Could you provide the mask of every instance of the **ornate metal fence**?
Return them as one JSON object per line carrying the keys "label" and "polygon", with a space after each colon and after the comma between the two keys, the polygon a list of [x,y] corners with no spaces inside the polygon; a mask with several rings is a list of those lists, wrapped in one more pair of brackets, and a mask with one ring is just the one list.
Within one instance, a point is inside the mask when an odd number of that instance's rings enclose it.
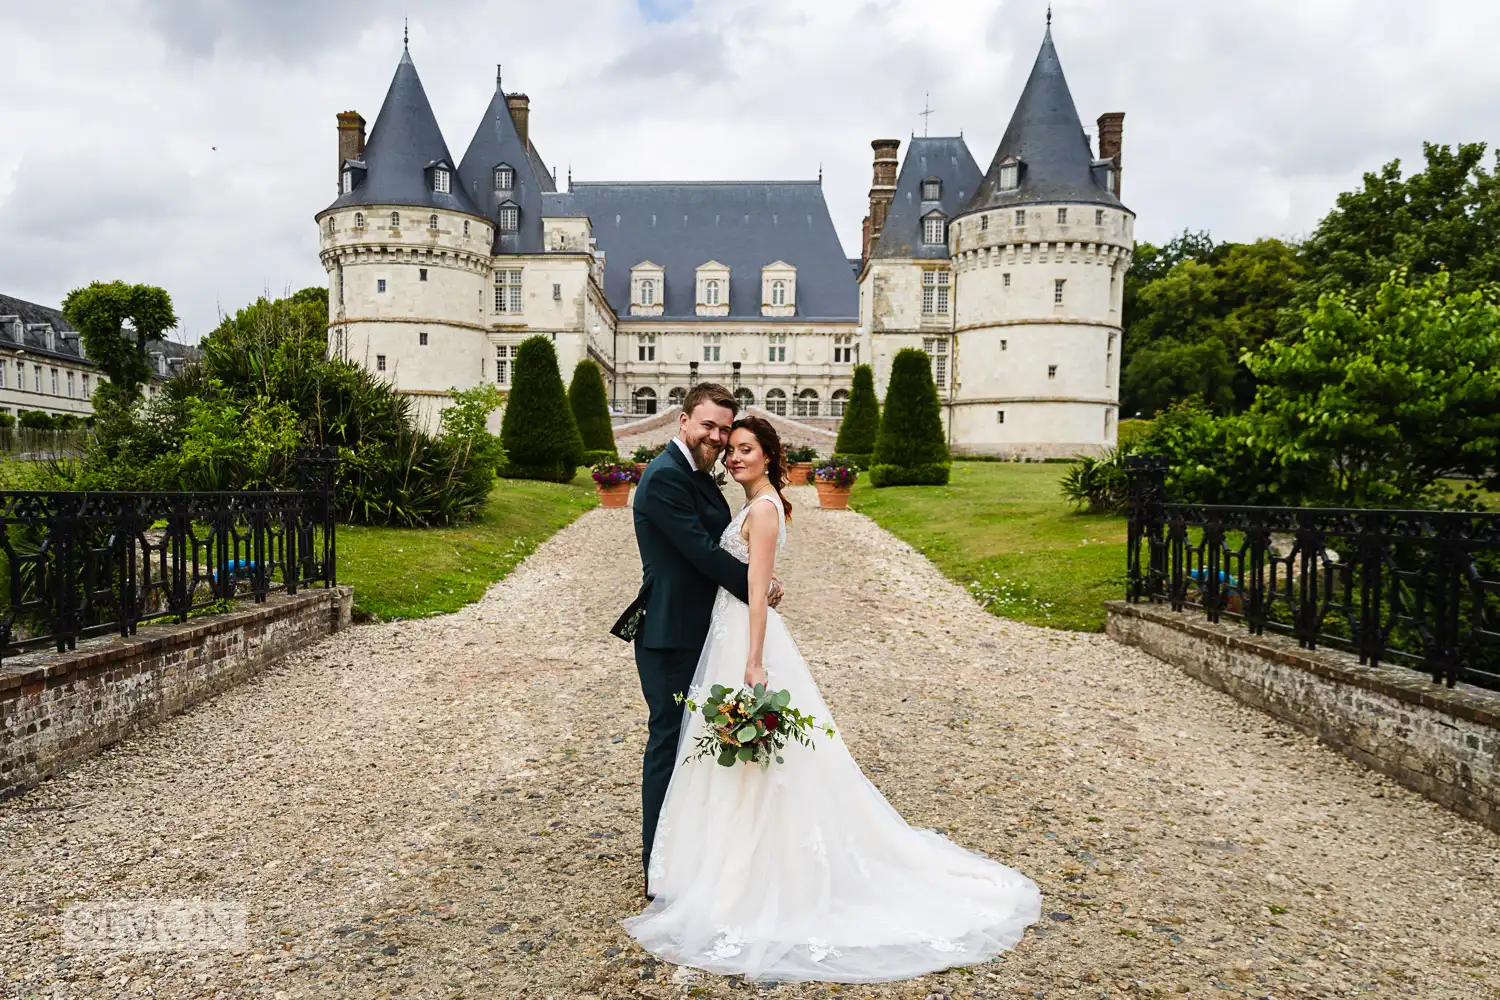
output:
{"label": "ornate metal fence", "polygon": [[270,593],[337,583],[333,491],[334,458],[330,449],[305,449],[298,455],[303,488],[285,491],[166,492],[0,492],[0,658],[51,645],[61,652],[75,648],[78,639],[114,631],[128,637],[144,622],[169,619],[184,622],[191,613],[239,596],[263,602]]}
{"label": "ornate metal fence", "polygon": [[1404,510],[1231,506],[1170,503],[1165,499],[1166,464],[1158,458],[1127,458],[1130,481],[1127,569],[1129,601],[1167,602],[1174,610],[1198,609],[1213,621],[1237,618],[1257,634],[1268,631],[1295,637],[1304,648],[1330,647],[1356,653],[1362,663],[1390,662],[1420,669],[1450,687],[1460,682],[1500,689],[1500,514]]}

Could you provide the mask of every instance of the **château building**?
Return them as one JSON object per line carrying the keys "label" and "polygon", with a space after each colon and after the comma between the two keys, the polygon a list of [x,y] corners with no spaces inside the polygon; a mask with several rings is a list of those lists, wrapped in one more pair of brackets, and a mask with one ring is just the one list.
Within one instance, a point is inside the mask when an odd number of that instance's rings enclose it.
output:
{"label": "ch\u00e2teau building", "polygon": [[1118,392],[1119,295],[1130,254],[1132,216],[1118,200],[1120,113],[1102,117],[1100,156],[1091,152],[1054,50],[1049,28],[1040,55],[988,173],[981,173],[962,138],[913,138],[898,172],[898,140],[878,140],[862,256],[847,259],[831,220],[820,181],[621,182],[572,181],[561,191],[534,142],[529,97],[497,87],[461,158],[454,157],[436,122],[409,51],[405,50],[369,135],[357,111],[338,114],[337,198],[317,215],[322,261],[330,276],[329,350],[382,374],[414,401],[429,427],[456,389],[490,382],[507,389],[520,341],[540,333],[554,340],[565,379],[580,358],[598,362],[619,411],[645,415],[679,402],[694,381],[723,381],[745,404],[816,423],[841,417],[855,364],[870,361],[883,388],[894,352],[910,345],[930,354],[954,451],[1045,457],[1113,444]]}

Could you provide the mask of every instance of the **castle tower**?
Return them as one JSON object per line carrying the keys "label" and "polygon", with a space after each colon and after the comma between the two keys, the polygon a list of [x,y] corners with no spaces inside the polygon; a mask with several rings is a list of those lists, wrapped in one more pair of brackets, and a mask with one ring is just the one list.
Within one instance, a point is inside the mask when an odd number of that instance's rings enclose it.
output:
{"label": "castle tower", "polygon": [[955,283],[954,347],[955,383],[948,404],[949,430],[954,452],[1040,458],[1098,452],[1116,443],[1123,283],[1132,256],[1134,215],[1119,200],[1118,174],[1124,115],[1116,112],[1101,116],[1101,157],[1095,159],[1077,113],[1048,27],[1030,76],[988,170],[969,204],[949,223],[948,238]]}
{"label": "castle tower", "polygon": [[408,50],[403,53],[367,143],[363,142],[363,119],[351,111],[339,115],[340,195],[315,217],[320,229],[320,257],[330,277],[329,351],[362,365],[414,399],[418,423],[434,429],[451,387],[467,388],[484,380],[490,352],[482,316],[495,225],[464,190]]}

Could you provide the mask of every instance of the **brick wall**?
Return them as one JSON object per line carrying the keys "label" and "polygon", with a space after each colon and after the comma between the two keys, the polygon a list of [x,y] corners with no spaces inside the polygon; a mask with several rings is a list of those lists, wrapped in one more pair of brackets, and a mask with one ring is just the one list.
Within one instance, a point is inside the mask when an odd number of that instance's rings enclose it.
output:
{"label": "brick wall", "polygon": [[233,612],[176,623],[143,626],[128,640],[115,636],[80,642],[78,650],[68,653],[43,652],[7,659],[0,667],[0,798],[20,791],[148,725],[158,722],[255,674],[283,656],[349,624],[352,605],[351,587],[307,590],[295,596],[273,595],[263,604],[246,604]]}
{"label": "brick wall", "polygon": [[1236,622],[1211,623],[1198,615],[1174,612],[1152,604],[1107,603],[1107,632],[1117,640],[1134,645],[1247,704],[1263,710],[1319,738],[1322,742],[1469,818],[1500,832],[1500,694],[1463,687],[1448,689],[1415,670],[1402,667],[1362,667],[1353,656],[1330,650],[1305,651],[1294,640],[1272,635],[1254,636]]}

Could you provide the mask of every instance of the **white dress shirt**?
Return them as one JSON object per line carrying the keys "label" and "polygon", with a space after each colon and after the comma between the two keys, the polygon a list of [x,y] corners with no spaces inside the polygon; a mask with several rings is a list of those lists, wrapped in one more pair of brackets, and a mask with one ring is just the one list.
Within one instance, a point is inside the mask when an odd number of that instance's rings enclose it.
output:
{"label": "white dress shirt", "polygon": [[671,440],[681,451],[686,458],[690,467],[694,472],[698,471],[695,459],[691,451],[680,438],[675,437]]}

